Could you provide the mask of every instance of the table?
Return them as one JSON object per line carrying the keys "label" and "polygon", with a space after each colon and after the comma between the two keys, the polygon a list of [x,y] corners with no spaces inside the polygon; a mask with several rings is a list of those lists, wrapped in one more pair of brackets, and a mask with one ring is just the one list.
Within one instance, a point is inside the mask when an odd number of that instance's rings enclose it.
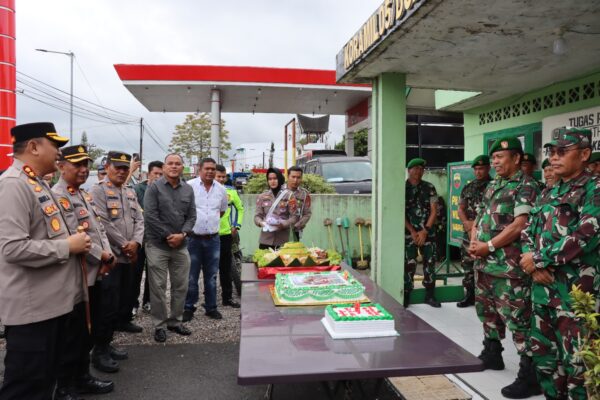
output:
{"label": "table", "polygon": [[242,263],[241,274],[241,279],[242,283],[251,282],[270,282],[274,281],[273,279],[269,280],[263,279],[259,279],[257,275],[257,268],[254,263]]}
{"label": "table", "polygon": [[238,380],[239,385],[270,384],[317,381],[333,381],[453,373],[475,372],[484,370],[481,361],[402,306],[367,277],[349,269],[352,274],[365,286],[367,296],[374,302],[382,304],[395,318],[395,328],[401,334],[396,337],[333,340],[320,322],[324,314],[324,307],[274,307],[269,288],[273,281],[244,281],[241,311],[241,332]]}

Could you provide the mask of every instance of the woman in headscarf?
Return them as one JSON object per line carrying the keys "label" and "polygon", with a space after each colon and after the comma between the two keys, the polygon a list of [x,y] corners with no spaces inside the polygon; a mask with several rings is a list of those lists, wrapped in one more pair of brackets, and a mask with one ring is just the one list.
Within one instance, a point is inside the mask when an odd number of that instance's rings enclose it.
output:
{"label": "woman in headscarf", "polygon": [[297,221],[296,208],[296,200],[293,195],[292,191],[282,187],[285,182],[285,178],[279,169],[273,168],[269,168],[266,173],[267,181],[269,189],[258,196],[254,220],[255,224],[261,228],[261,232],[259,240],[259,249],[273,248],[277,249],[285,243],[289,241],[290,235],[290,227],[294,225]]}

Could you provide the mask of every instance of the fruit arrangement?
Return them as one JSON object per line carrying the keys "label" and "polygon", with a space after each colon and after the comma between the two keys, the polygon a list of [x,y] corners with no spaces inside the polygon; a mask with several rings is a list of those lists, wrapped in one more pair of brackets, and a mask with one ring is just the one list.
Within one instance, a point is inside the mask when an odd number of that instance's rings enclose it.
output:
{"label": "fruit arrangement", "polygon": [[318,266],[339,265],[342,260],[341,255],[334,250],[324,250],[316,247],[308,248],[303,244],[299,242],[288,242],[277,251],[273,249],[259,249],[254,253],[253,260],[258,267],[278,267],[282,266],[289,267],[305,267]]}

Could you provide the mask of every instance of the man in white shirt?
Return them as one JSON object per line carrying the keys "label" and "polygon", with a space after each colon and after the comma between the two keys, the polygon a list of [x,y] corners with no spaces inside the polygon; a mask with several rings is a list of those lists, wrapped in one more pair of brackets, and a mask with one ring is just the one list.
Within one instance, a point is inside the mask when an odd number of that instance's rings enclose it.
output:
{"label": "man in white shirt", "polygon": [[219,229],[220,225],[220,219],[227,209],[228,206],[226,188],[214,180],[216,172],[216,161],[211,158],[203,158],[199,165],[199,177],[187,182],[194,190],[197,217],[188,245],[191,261],[188,290],[184,308],[183,318],[184,322],[190,321],[193,317],[199,297],[199,290],[198,281],[201,268],[203,275],[205,300],[203,306],[205,310],[205,315],[213,319],[222,319],[222,315],[217,309],[217,274],[219,269],[220,247]]}

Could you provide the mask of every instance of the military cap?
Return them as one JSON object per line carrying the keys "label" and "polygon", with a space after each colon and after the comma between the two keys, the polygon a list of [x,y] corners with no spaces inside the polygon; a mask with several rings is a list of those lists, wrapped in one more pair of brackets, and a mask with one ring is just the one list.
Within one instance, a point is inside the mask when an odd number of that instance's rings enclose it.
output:
{"label": "military cap", "polygon": [[496,140],[491,147],[489,151],[490,157],[494,153],[499,151],[510,150],[517,150],[522,153],[523,151],[521,141],[516,137],[512,137],[508,136],[506,137],[502,137]]}
{"label": "military cap", "polygon": [[542,163],[542,169],[544,169],[549,166],[551,166],[550,162],[548,158],[546,158]]}
{"label": "military cap", "polygon": [[129,167],[130,165],[132,156],[129,154],[123,152],[115,151],[109,151],[107,156],[107,160],[106,162],[115,166],[116,167],[122,166],[126,166]]}
{"label": "military cap", "polygon": [[71,146],[65,147],[61,149],[61,161],[68,161],[72,163],[77,163],[84,160],[91,160],[88,153],[86,146],[82,145],[77,145],[75,146]]}
{"label": "military cap", "polygon": [[530,162],[533,164],[537,164],[537,162],[536,158],[533,154],[529,153],[524,153],[522,160],[522,162]]}
{"label": "military cap", "polygon": [[409,169],[418,166],[426,166],[426,160],[425,160],[421,158],[415,158],[411,160],[410,160],[407,165],[407,169]]}
{"label": "military cap", "polygon": [[552,132],[551,141],[545,144],[544,147],[550,147],[555,146],[562,147],[566,147],[574,145],[578,145],[582,148],[589,148],[591,145],[591,130],[571,127],[561,127],[553,130]]}
{"label": "military cap", "polygon": [[489,166],[490,164],[489,156],[485,155],[478,155],[473,161],[471,165],[472,169],[473,168],[477,166]]}
{"label": "military cap", "polygon": [[56,143],[60,147],[64,146],[69,140],[68,138],[57,135],[54,124],[49,122],[41,122],[39,123],[31,123],[18,125],[11,128],[12,143],[23,142],[32,139],[44,137]]}
{"label": "military cap", "polygon": [[591,155],[589,162],[591,163],[595,162],[599,162],[600,160],[600,152],[593,152]]}

